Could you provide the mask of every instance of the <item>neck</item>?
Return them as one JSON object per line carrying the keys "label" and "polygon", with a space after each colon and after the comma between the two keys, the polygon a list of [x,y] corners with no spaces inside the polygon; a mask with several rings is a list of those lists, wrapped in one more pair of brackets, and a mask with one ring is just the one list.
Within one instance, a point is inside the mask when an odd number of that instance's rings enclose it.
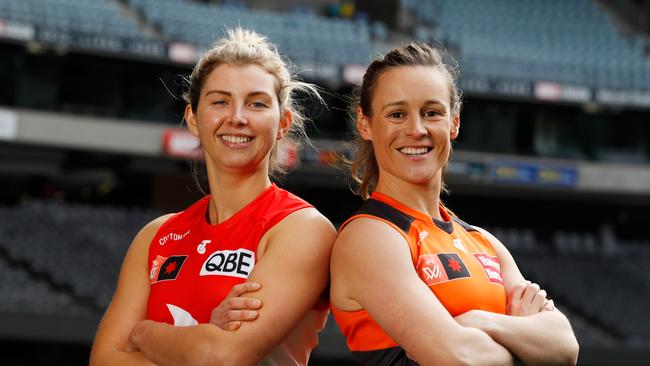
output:
{"label": "neck", "polygon": [[217,171],[208,165],[208,176],[211,198],[211,203],[209,207],[209,218],[211,224],[217,224],[225,221],[231,217],[257,197],[265,190],[271,186],[271,182],[266,169],[259,169],[252,173],[232,172]]}
{"label": "neck", "polygon": [[439,210],[441,185],[441,177],[439,176],[424,184],[416,184],[405,181],[389,174],[380,174],[376,189],[377,192],[385,194],[405,204],[411,208],[421,212],[426,213],[434,219],[443,220]]}

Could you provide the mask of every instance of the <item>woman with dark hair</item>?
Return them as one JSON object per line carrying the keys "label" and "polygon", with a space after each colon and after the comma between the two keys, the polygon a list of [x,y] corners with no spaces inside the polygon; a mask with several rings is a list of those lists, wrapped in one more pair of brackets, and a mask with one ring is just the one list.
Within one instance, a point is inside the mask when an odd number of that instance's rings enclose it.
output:
{"label": "woman with dark hair", "polygon": [[333,314],[357,360],[364,365],[510,365],[517,359],[532,365],[552,364],[573,365],[577,361],[578,346],[567,318],[557,310],[538,286],[525,281],[506,247],[486,231],[463,222],[441,203],[440,194],[444,189],[443,175],[450,158],[453,140],[459,135],[460,125],[461,94],[456,85],[456,72],[443,62],[441,53],[424,44],[412,44],[392,50],[369,65],[363,78],[356,107],[356,125],[359,136],[356,156],[351,165],[352,175],[359,184],[358,192],[367,202],[342,225],[332,253],[330,294]]}
{"label": "woman with dark hair", "polygon": [[[151,222],[138,233],[125,257],[115,295],[99,327],[91,355],[91,365],[305,365],[317,341],[317,333],[323,328],[329,308],[327,300],[328,266],[335,231],[330,222],[308,203],[273,184],[268,176],[277,169],[274,159],[277,143],[289,134],[304,136],[303,119],[291,98],[294,90],[318,93],[312,85],[294,80],[273,45],[254,32],[236,29],[231,31],[201,58],[190,77],[185,117],[189,130],[199,138],[204,153],[210,194],[180,213],[163,216]],[[239,296],[256,289],[255,299]],[[257,319],[253,322],[240,322],[248,319]]]}

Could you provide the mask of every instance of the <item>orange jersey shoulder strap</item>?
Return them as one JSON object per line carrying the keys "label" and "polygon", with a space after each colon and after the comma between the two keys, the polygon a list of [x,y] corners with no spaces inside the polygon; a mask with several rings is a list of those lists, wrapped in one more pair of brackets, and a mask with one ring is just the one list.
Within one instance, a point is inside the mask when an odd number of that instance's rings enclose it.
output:
{"label": "orange jersey shoulder strap", "polygon": [[338,231],[340,234],[347,224],[358,218],[364,217],[378,220],[384,222],[392,227],[403,236],[408,243],[412,261],[415,265],[417,258],[417,251],[414,245],[417,245],[409,234],[413,222],[415,218],[399,210],[388,204],[370,197],[363,206],[342,224]]}

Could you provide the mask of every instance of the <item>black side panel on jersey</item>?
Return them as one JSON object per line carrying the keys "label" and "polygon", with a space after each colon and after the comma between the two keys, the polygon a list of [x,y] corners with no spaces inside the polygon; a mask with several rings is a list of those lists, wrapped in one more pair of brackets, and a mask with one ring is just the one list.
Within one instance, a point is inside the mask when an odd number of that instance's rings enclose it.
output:
{"label": "black side panel on jersey", "polygon": [[381,218],[391,222],[399,228],[406,234],[408,233],[411,225],[414,220],[414,218],[381,201],[370,199],[355,213],[355,215],[362,214],[367,214]]}
{"label": "black side panel on jersey", "polygon": [[469,232],[472,231],[478,231],[477,229],[470,225],[458,218],[454,216],[452,219],[454,221],[461,225],[465,230]]}
{"label": "black side panel on jersey", "polygon": [[363,366],[419,366],[416,362],[408,358],[403,348],[399,347],[394,347],[390,348],[370,351],[352,351],[353,356],[358,363]]}

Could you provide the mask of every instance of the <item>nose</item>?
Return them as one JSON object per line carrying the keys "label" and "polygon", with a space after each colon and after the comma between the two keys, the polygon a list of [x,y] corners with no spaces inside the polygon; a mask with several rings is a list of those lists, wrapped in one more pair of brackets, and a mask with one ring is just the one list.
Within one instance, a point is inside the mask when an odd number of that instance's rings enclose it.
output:
{"label": "nose", "polygon": [[237,105],[233,105],[228,116],[228,121],[231,125],[238,126],[244,126],[248,124],[248,120],[247,119],[243,112],[243,107]]}
{"label": "nose", "polygon": [[420,116],[413,116],[407,120],[406,131],[406,135],[417,138],[422,138],[420,137],[426,136],[427,132],[422,119]]}

